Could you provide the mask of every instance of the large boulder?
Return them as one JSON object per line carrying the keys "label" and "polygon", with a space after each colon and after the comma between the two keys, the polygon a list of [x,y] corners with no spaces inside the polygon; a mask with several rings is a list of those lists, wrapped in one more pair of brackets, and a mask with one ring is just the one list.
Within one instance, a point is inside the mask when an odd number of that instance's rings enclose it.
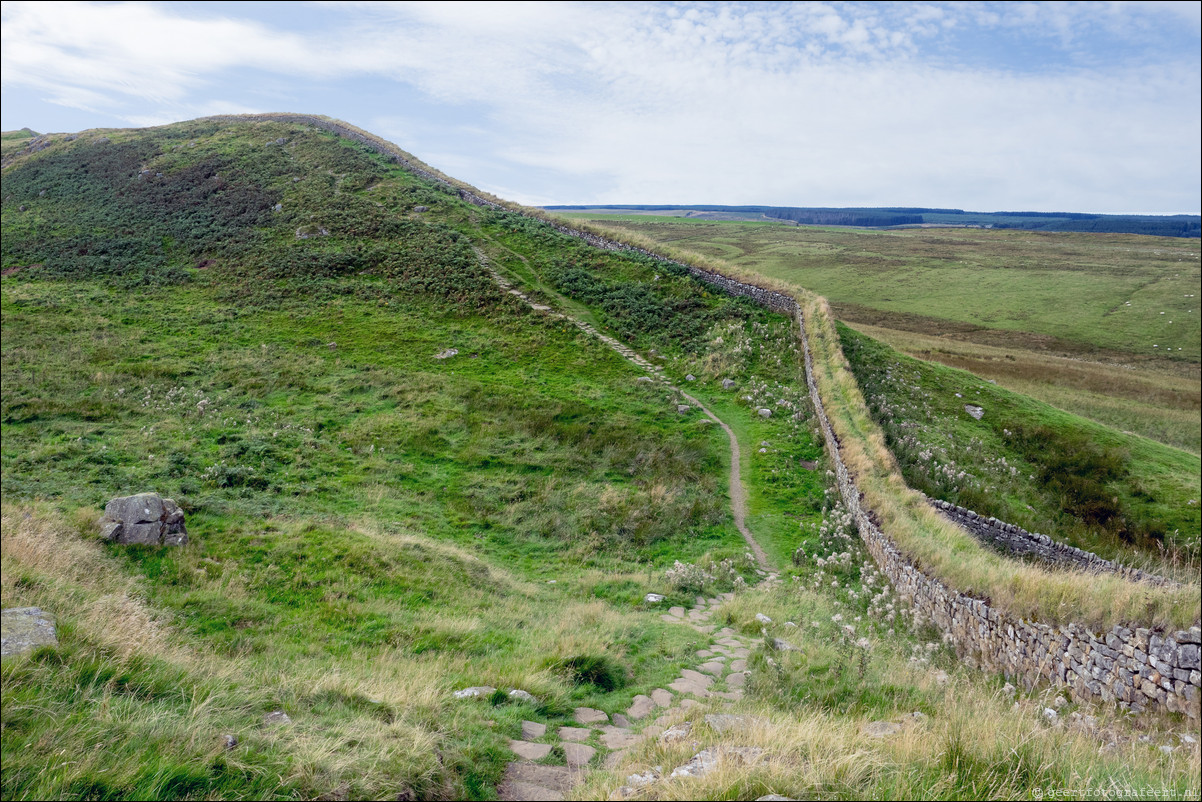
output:
{"label": "large boulder", "polygon": [[173,500],[162,498],[158,493],[144,493],[131,496],[115,498],[107,503],[104,516],[99,522],[102,539],[119,544],[165,545],[182,546],[188,542],[183,512]]}

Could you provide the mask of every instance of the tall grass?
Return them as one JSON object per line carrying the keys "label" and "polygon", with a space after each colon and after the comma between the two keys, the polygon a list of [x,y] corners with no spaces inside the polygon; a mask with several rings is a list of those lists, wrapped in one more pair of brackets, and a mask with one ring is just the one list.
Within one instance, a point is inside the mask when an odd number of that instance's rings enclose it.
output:
{"label": "tall grass", "polygon": [[1196,622],[1202,609],[1202,591],[1196,585],[1162,589],[1109,576],[1088,576],[1072,571],[1056,571],[1023,564],[986,549],[963,530],[937,516],[921,496],[904,484],[896,458],[888,449],[882,432],[872,419],[841,348],[828,303],[812,295],[804,300],[803,311],[813,357],[815,374],[823,404],[840,443],[843,459],[855,477],[867,508],[876,513],[883,529],[912,561],[956,589],[988,596],[992,604],[1017,617],[1030,618],[1051,624],[1076,623],[1104,629],[1121,624],[1185,628]]}

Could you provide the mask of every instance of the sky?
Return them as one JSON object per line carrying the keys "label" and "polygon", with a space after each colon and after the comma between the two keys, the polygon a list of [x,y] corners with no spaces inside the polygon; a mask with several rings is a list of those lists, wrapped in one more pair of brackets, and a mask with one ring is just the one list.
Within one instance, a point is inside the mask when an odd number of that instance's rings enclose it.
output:
{"label": "sky", "polygon": [[1198,215],[1202,199],[1202,2],[970,3],[503,3],[3,2],[0,32],[0,120],[4,131],[27,127],[44,132],[155,125],[213,114],[280,111],[326,114],[378,134],[452,176],[502,197],[531,205],[648,203],[813,206],[929,206],[984,211],[1019,210]]}

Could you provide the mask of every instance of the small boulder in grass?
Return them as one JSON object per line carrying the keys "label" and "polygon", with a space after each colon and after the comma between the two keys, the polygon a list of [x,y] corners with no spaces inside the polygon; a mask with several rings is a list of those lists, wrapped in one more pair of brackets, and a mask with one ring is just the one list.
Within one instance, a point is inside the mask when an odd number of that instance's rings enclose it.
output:
{"label": "small boulder in grass", "polygon": [[157,545],[180,546],[186,545],[188,541],[183,512],[172,499],[162,498],[158,493],[142,493],[131,496],[114,498],[106,504],[104,516],[99,521],[100,534],[104,540],[121,545]]}

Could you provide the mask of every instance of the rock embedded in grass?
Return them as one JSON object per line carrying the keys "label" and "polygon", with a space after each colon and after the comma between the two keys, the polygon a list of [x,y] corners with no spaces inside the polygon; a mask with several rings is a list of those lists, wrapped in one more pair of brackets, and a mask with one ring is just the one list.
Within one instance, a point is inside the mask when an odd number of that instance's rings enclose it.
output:
{"label": "rock embedded in grass", "polygon": [[56,628],[54,618],[37,607],[9,608],[0,613],[0,630],[3,634],[0,640],[0,657],[16,656],[30,652],[40,646],[58,644]]}
{"label": "rock embedded in grass", "polygon": [[705,749],[698,753],[687,763],[674,769],[670,774],[670,778],[683,777],[702,777],[718,768],[721,763],[726,762],[735,763],[747,766],[754,765],[760,761],[764,754],[764,749],[757,747],[729,747],[723,746]]}
{"label": "rock embedded in grass", "polygon": [[106,504],[104,516],[99,521],[100,535],[106,541],[124,545],[161,545],[182,546],[187,544],[188,540],[183,512],[173,500],[163,498],[156,492],[113,498]]}
{"label": "rock embedded in grass", "polygon": [[574,716],[577,723],[582,724],[588,724],[602,722],[609,722],[608,714],[603,711],[585,707],[575,708]]}

